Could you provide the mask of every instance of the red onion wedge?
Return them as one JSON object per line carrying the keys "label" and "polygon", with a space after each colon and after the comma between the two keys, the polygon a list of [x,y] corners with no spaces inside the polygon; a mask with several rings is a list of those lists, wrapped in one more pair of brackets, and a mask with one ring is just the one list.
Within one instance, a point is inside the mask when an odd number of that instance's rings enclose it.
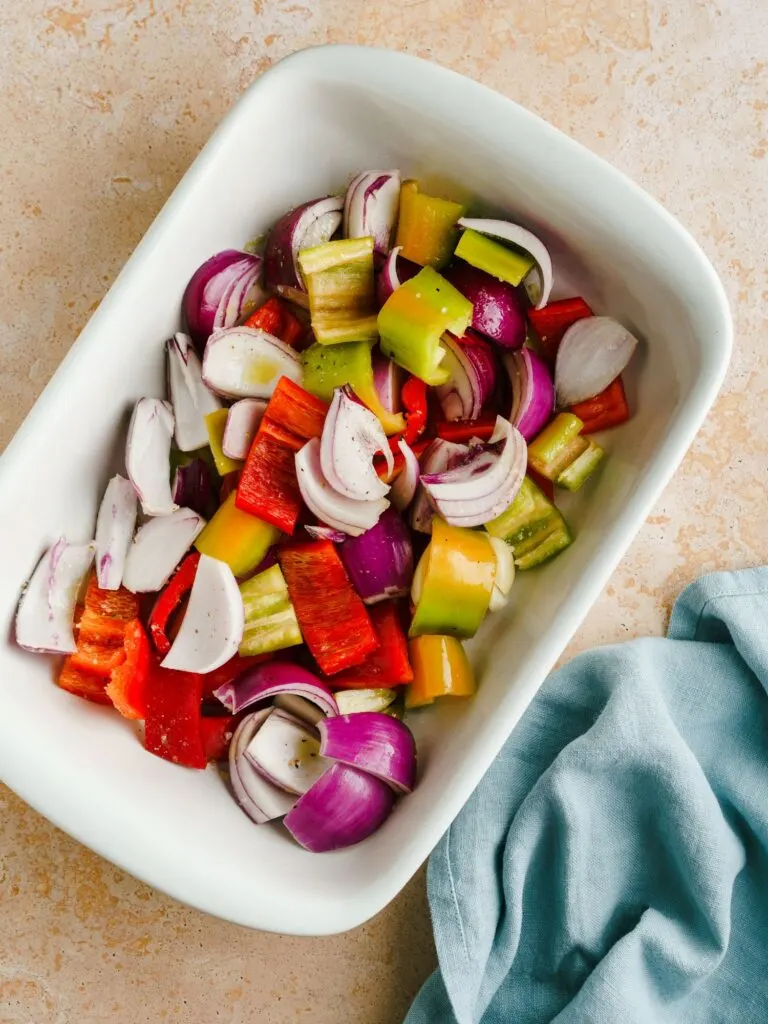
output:
{"label": "red onion wedge", "polygon": [[356,536],[372,528],[389,505],[388,501],[383,498],[367,501],[359,501],[341,494],[330,485],[323,472],[321,461],[321,441],[314,437],[294,456],[300,493],[306,505],[324,524],[349,536]]}
{"label": "red onion wedge", "polygon": [[200,352],[212,331],[234,325],[252,308],[256,306],[263,297],[259,282],[262,270],[262,258],[256,255],[236,250],[225,250],[211,257],[195,271],[186,288],[182,302],[185,319],[190,333]]}
{"label": "red onion wedge", "polygon": [[328,716],[338,715],[338,706],[331,690],[313,674],[299,666],[284,662],[271,662],[260,665],[231,682],[226,683],[214,691],[214,695],[234,715],[250,706],[281,694],[290,694],[302,697],[316,705]]}
{"label": "red onion wedge", "polygon": [[273,700],[274,707],[282,709],[295,718],[306,724],[314,727],[320,719],[325,717],[324,711],[316,705],[302,697],[287,693],[278,693]]}
{"label": "red onion wedge", "polygon": [[[438,438],[433,441],[423,454],[420,462],[422,475],[426,473],[431,474],[444,472],[463,462],[470,451],[467,446],[459,444]],[[434,510],[423,487],[419,483],[410,511],[410,520],[412,528],[419,532],[430,534]]]}
{"label": "red onion wedge", "polygon": [[68,654],[76,650],[73,628],[74,611],[82,581],[94,559],[94,545],[71,545],[62,537],[43,555],[22,592],[16,614],[15,627],[16,642],[23,648],[30,651]]}
{"label": "red onion wedge", "polygon": [[299,384],[302,376],[301,360],[299,355],[290,345],[260,329],[244,327],[235,327],[215,332],[210,338],[206,347],[202,366],[203,378],[208,387],[219,394],[231,398],[269,398],[282,375]]}
{"label": "red onion wedge", "polygon": [[220,560],[201,554],[187,606],[178,632],[167,655],[161,663],[164,668],[197,673],[206,673],[214,671],[237,654],[242,639],[244,627],[244,607],[238,584],[229,566]]}
{"label": "red onion wedge", "polygon": [[559,407],[566,407],[591,398],[603,391],[625,369],[638,343],[637,338],[613,318],[593,316],[577,321],[565,333],[558,349],[555,370],[555,384]]}
{"label": "red onion wedge", "polygon": [[343,212],[343,230],[346,238],[373,237],[375,251],[384,255],[389,252],[392,234],[398,215],[401,180],[400,171],[363,171],[351,181],[346,193]]}
{"label": "red onion wedge", "polygon": [[390,487],[379,478],[373,464],[373,458],[379,451],[384,453],[389,475],[394,469],[394,459],[381,423],[374,413],[357,401],[348,387],[334,389],[334,396],[323,427],[320,454],[322,471],[329,484],[342,495],[359,502],[382,499]]}
{"label": "red onion wedge", "polygon": [[188,508],[205,517],[209,515],[214,498],[212,477],[210,468],[202,458],[196,458],[185,465],[179,466],[174,475],[172,490],[174,500],[179,506]]}
{"label": "red onion wedge", "polygon": [[526,472],[527,460],[527,446],[520,432],[502,417],[497,417],[496,428],[488,444],[476,444],[471,446],[465,461],[453,469],[438,473],[422,474],[421,481],[432,503],[443,518],[452,525],[471,527],[484,524],[507,508],[519,490]]}
{"label": "red onion wedge", "polygon": [[177,447],[185,453],[208,445],[208,434],[203,417],[221,407],[221,402],[203,382],[201,363],[188,335],[178,333],[167,342],[168,374],[168,387],[175,420],[174,433]]}
{"label": "red onion wedge", "polygon": [[299,844],[312,852],[320,853],[344,848],[357,844],[375,832],[389,815],[394,805],[395,793],[389,786],[372,775],[340,763],[335,763],[296,803],[284,820],[285,826]]}
{"label": "red onion wedge", "polygon": [[418,459],[413,451],[402,437],[397,444],[403,456],[405,464],[403,469],[393,482],[390,489],[390,498],[394,506],[400,511],[405,510],[413,501],[418,485],[421,471]]}
{"label": "red onion wedge", "polygon": [[489,611],[496,611],[506,606],[515,577],[514,549],[500,538],[489,535],[489,540],[496,556],[496,572],[489,607]]}
{"label": "red onion wedge", "polygon": [[232,788],[238,803],[253,821],[260,824],[282,817],[291,809],[295,802],[295,797],[270,783],[263,775],[259,774],[245,756],[245,752],[260,728],[273,713],[273,708],[266,708],[253,713],[242,719],[229,746],[229,772]]}
{"label": "red onion wedge", "polygon": [[264,399],[246,398],[232,404],[229,410],[223,436],[222,447],[224,454],[230,458],[242,460],[246,458],[266,408],[267,403]]}
{"label": "red onion wedge", "polygon": [[174,428],[174,417],[169,403],[153,398],[142,398],[136,403],[128,429],[125,459],[127,474],[138,495],[144,514],[151,516],[162,516],[173,512],[177,507],[173,499],[170,483],[170,451]]}
{"label": "red onion wedge", "polygon": [[392,249],[377,275],[376,286],[377,300],[379,307],[383,306],[394,290],[403,283],[416,275],[422,268],[417,264],[399,255],[403,246],[398,246]]}
{"label": "red onion wedge", "polygon": [[473,230],[499,240],[505,241],[529,253],[538,265],[526,275],[523,284],[531,301],[538,310],[547,304],[553,285],[553,272],[550,254],[538,237],[523,227],[507,221],[491,219],[460,218],[458,222],[460,227]]}
{"label": "red onion wedge", "polygon": [[313,247],[329,241],[341,224],[344,198],[339,195],[312,200],[287,213],[275,223],[267,239],[265,250],[265,280],[268,288],[278,290],[287,298],[291,298],[294,291],[300,295],[305,291],[298,263],[298,254],[300,250]]}
{"label": "red onion wedge", "polygon": [[401,408],[400,394],[401,390],[403,371],[394,361],[384,356],[378,350],[373,356],[373,371],[374,385],[380,401],[385,410],[390,413],[398,413]]}
{"label": "red onion wedge", "polygon": [[300,795],[306,792],[332,764],[319,754],[320,745],[316,729],[276,708],[256,732],[245,752],[245,756],[257,771],[274,784],[287,792]]}
{"label": "red onion wedge", "polygon": [[413,789],[416,773],[416,747],[412,733],[406,725],[391,716],[378,712],[369,711],[322,720],[318,724],[320,738],[319,751],[322,756],[362,770],[387,783],[398,793],[409,793]]}
{"label": "red onion wedge", "polygon": [[525,313],[517,289],[507,282],[502,281],[460,259],[456,259],[442,274],[473,304],[472,328],[506,349],[517,349],[525,342],[527,328]]}
{"label": "red onion wedge", "polygon": [[391,598],[404,596],[409,593],[413,572],[413,552],[409,530],[396,510],[390,506],[381,516],[375,526],[359,536],[347,538],[345,542],[339,549],[340,556],[352,584],[364,603],[370,605]]}
{"label": "red onion wedge", "polygon": [[137,495],[131,483],[120,475],[116,475],[108,482],[97,517],[95,542],[96,546],[96,565],[97,581],[100,588],[114,591],[120,588],[126,559],[133,535],[137,517]]}
{"label": "red onion wedge", "polygon": [[445,353],[442,364],[449,372],[450,376],[446,383],[437,387],[436,392],[446,419],[450,421],[477,419],[484,404],[492,394],[496,386],[497,366],[490,344],[478,338],[457,339],[447,332],[442,338]]}
{"label": "red onion wedge", "polygon": [[524,348],[516,352],[505,353],[503,359],[510,381],[512,399],[510,421],[520,432],[526,441],[530,441],[539,433],[552,417],[555,405],[555,391],[550,370],[544,361],[532,349]]}
{"label": "red onion wedge", "polygon": [[179,508],[168,515],[151,519],[138,530],[127,555],[123,578],[123,586],[134,593],[157,592],[163,587],[185,554],[205,525],[205,520],[190,508]]}

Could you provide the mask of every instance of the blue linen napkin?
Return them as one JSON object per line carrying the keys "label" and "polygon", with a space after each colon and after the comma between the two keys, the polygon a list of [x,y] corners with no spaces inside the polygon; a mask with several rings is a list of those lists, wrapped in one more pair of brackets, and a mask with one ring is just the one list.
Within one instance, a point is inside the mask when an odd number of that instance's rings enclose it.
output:
{"label": "blue linen napkin", "polygon": [[666,639],[645,639],[595,650],[577,657],[547,681],[471,798],[432,855],[428,875],[429,898],[440,966],[416,998],[405,1024],[540,1024],[555,1021],[559,1024],[765,1024],[768,1020],[768,568],[710,575],[687,588],[675,606]]}

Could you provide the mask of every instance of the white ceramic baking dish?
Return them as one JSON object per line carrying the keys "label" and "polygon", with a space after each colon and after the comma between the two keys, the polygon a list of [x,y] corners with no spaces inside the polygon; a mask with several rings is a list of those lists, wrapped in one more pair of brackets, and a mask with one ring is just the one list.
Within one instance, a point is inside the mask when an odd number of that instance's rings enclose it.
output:
{"label": "white ceramic baking dish", "polygon": [[[603,587],[694,437],[722,382],[731,346],[730,316],[722,286],[697,244],[667,212],[622,174],[525,109],[469,79],[404,54],[354,47],[324,47],[296,53],[259,78],[225,119],[158,216],[3,457],[0,466],[0,608],[6,639],[0,652],[0,777],[51,821],[127,871],[190,905],[251,927],[298,934],[329,934],[356,926],[384,907],[417,870],[468,797]],[[602,312],[618,317],[644,340],[627,378],[634,419],[608,437],[610,456],[601,474],[566,510],[577,536],[574,546],[543,570],[519,574],[510,608],[490,618],[472,645],[481,685],[476,699],[412,715],[420,750],[421,782],[374,838],[348,851],[318,856],[301,851],[280,827],[254,827],[226,792],[217,772],[184,770],[146,754],[129,724],[107,710],[76,699],[53,686],[51,660],[17,650],[8,637],[19,588],[45,546],[62,533],[76,542],[91,539],[98,499],[109,476],[120,467],[127,414],[138,396],[164,394],[163,340],[179,326],[179,298],[193,269],[215,251],[243,243],[264,231],[279,213],[302,200],[343,188],[353,171],[390,166],[520,221],[540,232],[552,247],[560,295],[580,291]]]}

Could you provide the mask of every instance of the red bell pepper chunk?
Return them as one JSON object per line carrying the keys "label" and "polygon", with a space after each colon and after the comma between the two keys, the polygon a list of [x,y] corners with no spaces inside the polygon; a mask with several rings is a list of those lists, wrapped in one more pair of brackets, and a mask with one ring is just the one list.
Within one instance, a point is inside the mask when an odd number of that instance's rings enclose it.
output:
{"label": "red bell pepper chunk", "polygon": [[467,443],[474,437],[485,440],[491,437],[495,429],[497,417],[495,413],[482,415],[475,420],[468,421],[464,420],[452,421],[439,420],[436,426],[437,436],[454,443]]}
{"label": "red bell pepper chunk", "polygon": [[236,507],[269,523],[288,534],[294,533],[302,505],[295,469],[295,453],[311,438],[320,436],[328,406],[285,377],[281,377],[263,417],[256,437],[248,454],[237,489]]}
{"label": "red bell pepper chunk", "polygon": [[157,756],[180,765],[201,769],[205,768],[207,763],[202,737],[201,720],[201,704],[203,684],[203,676],[195,673],[176,671],[162,668],[159,664],[153,664],[150,668],[146,692],[145,748]]}
{"label": "red bell pepper chunk", "polygon": [[243,656],[236,654],[222,666],[203,676],[203,699],[211,697],[216,689],[236,679],[250,668],[258,664],[271,659],[272,654],[265,654],[249,656]]}
{"label": "red bell pepper chunk", "polygon": [[300,321],[295,317],[286,304],[276,297],[272,297],[245,321],[244,326],[260,329],[285,342],[293,347],[297,347],[303,339],[305,330]]}
{"label": "red bell pepper chunk", "polygon": [[543,353],[550,363],[554,364],[560,343],[567,329],[578,320],[592,316],[593,312],[587,303],[579,297],[554,301],[540,310],[532,309],[528,310],[528,318],[540,340]]}
{"label": "red bell pepper chunk", "polygon": [[95,674],[107,680],[113,670],[125,660],[125,653],[123,648],[125,625],[127,621],[136,617],[139,609],[139,598],[122,587],[115,591],[102,590],[98,585],[95,573],[91,573],[88,580],[84,601],[84,607],[76,622],[77,648],[68,665],[73,669]]}
{"label": "red bell pepper chunk", "polygon": [[620,375],[600,393],[591,399],[575,404],[568,410],[584,422],[581,434],[589,434],[622,424],[630,418],[630,412],[622,380]]}
{"label": "red bell pepper chunk", "polygon": [[413,680],[414,674],[408,658],[408,643],[401,621],[399,608],[395,602],[388,601],[375,604],[369,608],[370,617],[380,642],[380,646],[370,654],[360,665],[347,669],[333,677],[332,683],[335,688],[344,689],[390,687],[408,683]]}
{"label": "red bell pepper chunk", "polygon": [[404,410],[406,425],[404,436],[406,443],[412,445],[425,429],[427,424],[428,405],[427,398],[427,384],[418,377],[410,376],[401,389],[401,400]]}
{"label": "red bell pepper chunk", "polygon": [[129,719],[144,719],[146,714],[146,693],[150,667],[150,646],[148,637],[140,621],[136,619],[126,623],[124,638],[125,660],[111,673],[111,677],[106,689],[106,693],[120,714]]}
{"label": "red bell pepper chunk", "polygon": [[59,687],[83,699],[96,703],[108,705],[112,703],[110,698],[105,691],[107,680],[104,676],[83,670],[72,664],[72,655],[65,658],[56,681]]}
{"label": "red bell pepper chunk", "polygon": [[352,586],[333,543],[328,540],[287,545],[279,549],[278,557],[304,640],[323,673],[333,675],[347,668],[361,664],[372,651],[379,647],[380,642],[365,606]]}
{"label": "red bell pepper chunk", "polygon": [[226,760],[230,744],[240,716],[228,715],[211,717],[203,717],[200,722],[202,743],[206,762]]}
{"label": "red bell pepper chunk", "polygon": [[168,624],[172,615],[179,607],[184,597],[191,591],[201,556],[197,551],[187,555],[156,600],[148,621],[149,632],[155,648],[162,656],[169,652],[172,642],[167,634]]}
{"label": "red bell pepper chunk", "polygon": [[97,616],[128,621],[138,617],[139,611],[139,597],[122,587],[114,591],[99,589],[96,576],[92,571],[88,581],[84,602],[85,609],[92,612]]}
{"label": "red bell pepper chunk", "polygon": [[321,435],[325,419],[329,406],[326,402],[308,392],[284,375],[279,381],[265,411],[264,418],[280,426],[305,441]]}

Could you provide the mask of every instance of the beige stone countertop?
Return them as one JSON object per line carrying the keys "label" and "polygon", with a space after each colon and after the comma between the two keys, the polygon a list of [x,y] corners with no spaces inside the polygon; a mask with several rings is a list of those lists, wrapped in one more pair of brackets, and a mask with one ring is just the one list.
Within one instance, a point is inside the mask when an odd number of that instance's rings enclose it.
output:
{"label": "beige stone countertop", "polygon": [[[691,451],[568,650],[663,630],[674,595],[701,572],[768,562],[766,475],[768,387],[768,42],[768,4],[755,0],[377,0],[0,0],[0,171],[0,354],[0,445],[6,444],[164,201],[233,100],[267,66],[296,49],[323,42],[352,42],[404,49],[472,76],[527,106],[621,168],[667,206],[698,238],[725,282],[735,318],[735,352],[725,388]],[[84,849],[0,787],[0,1024],[142,1024],[150,1022],[311,1022],[315,1024],[396,1024],[435,962],[422,872],[378,918],[354,932],[328,939],[300,939],[248,932],[174,903]]]}

